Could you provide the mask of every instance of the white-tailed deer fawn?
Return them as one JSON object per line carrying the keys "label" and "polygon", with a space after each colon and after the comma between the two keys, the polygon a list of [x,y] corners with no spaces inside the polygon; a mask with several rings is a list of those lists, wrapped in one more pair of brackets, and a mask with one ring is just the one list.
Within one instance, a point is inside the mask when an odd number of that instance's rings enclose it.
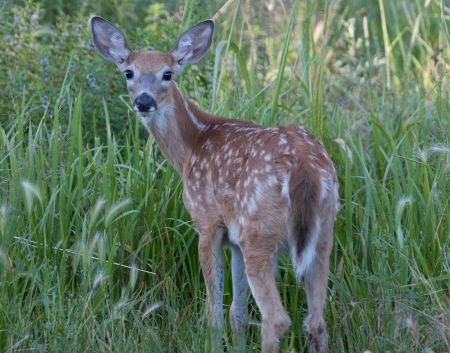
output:
{"label": "white-tailed deer fawn", "polygon": [[163,153],[181,175],[184,183],[183,200],[199,232],[199,254],[210,306],[213,328],[221,329],[223,317],[223,245],[228,243],[232,252],[232,273],[233,299],[230,311],[230,322],[238,337],[244,337],[247,312],[247,282],[262,316],[262,352],[278,352],[279,339],[290,326],[290,319],[283,307],[276,285],[274,271],[279,250],[289,250],[298,276],[304,276],[308,307],[308,314],[303,326],[308,337],[310,352],[327,352],[327,335],[323,314],[333,237],[333,231],[338,201],[338,186],[333,165],[322,145],[305,128],[293,126],[265,128],[249,122],[219,117],[203,112],[192,102],[185,98],[175,82],[184,65],[197,62],[205,55],[211,44],[215,24],[210,20],[199,23],[182,34],[169,53],[150,50],[134,52],[130,49],[122,32],[102,17],[92,17],[90,21],[93,42],[103,57],[116,63],[125,76],[129,93],[134,109],[147,129],[151,132]]}

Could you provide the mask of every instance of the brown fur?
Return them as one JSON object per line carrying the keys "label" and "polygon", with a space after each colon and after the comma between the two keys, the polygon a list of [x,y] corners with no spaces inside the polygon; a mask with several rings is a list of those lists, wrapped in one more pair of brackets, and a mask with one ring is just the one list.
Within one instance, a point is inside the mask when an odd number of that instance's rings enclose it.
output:
{"label": "brown fur", "polygon": [[174,62],[173,57],[168,53],[161,52],[151,50],[153,51],[147,51],[133,52],[128,58],[127,62],[129,65],[133,64],[140,68],[144,72],[157,72],[162,69],[164,65],[166,65],[173,70],[173,66]]}

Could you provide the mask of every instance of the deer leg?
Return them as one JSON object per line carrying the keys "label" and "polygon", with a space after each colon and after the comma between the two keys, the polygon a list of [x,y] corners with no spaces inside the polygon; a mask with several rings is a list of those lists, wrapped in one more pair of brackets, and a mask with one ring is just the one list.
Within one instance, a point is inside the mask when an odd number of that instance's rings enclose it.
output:
{"label": "deer leg", "polygon": [[199,258],[206,286],[211,322],[212,334],[214,347],[220,347],[220,338],[223,320],[223,278],[224,274],[223,261],[223,251],[222,247],[223,231],[219,229],[211,232],[200,232],[199,245]]}
{"label": "deer leg", "polygon": [[275,252],[268,252],[264,249],[256,248],[252,246],[244,250],[244,254],[247,276],[251,291],[262,316],[262,352],[267,353],[273,353],[278,352],[280,338],[290,326],[290,318],[282,305],[280,296],[276,284],[272,264],[272,258]]}
{"label": "deer leg", "polygon": [[245,332],[247,320],[247,302],[248,284],[245,272],[245,265],[243,255],[239,247],[232,245],[231,247],[232,257],[231,261],[232,273],[233,299],[230,309],[230,323],[233,330],[238,339],[240,345],[245,344]]}
{"label": "deer leg", "polygon": [[329,266],[329,258],[331,250],[331,241],[325,245],[318,244],[317,251],[317,255],[307,270],[304,274],[305,285],[308,307],[308,313],[303,326],[308,339],[309,353],[323,353],[327,352],[327,336],[326,325],[323,317],[323,313],[326,300],[326,292],[328,280]]}

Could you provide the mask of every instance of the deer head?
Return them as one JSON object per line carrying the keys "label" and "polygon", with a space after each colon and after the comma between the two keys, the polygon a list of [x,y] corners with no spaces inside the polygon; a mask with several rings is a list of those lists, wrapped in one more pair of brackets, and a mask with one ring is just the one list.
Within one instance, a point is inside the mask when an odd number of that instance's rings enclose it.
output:
{"label": "deer head", "polygon": [[129,94],[134,111],[138,113],[141,118],[147,118],[159,110],[163,110],[165,105],[171,104],[168,99],[170,89],[174,81],[180,73],[185,65],[197,62],[205,55],[211,44],[214,31],[214,23],[211,19],[199,23],[182,33],[169,53],[151,50],[146,50],[135,52],[131,50],[122,31],[104,18],[97,16],[90,18],[90,26],[94,45],[104,58],[115,63],[121,71],[125,77]]}

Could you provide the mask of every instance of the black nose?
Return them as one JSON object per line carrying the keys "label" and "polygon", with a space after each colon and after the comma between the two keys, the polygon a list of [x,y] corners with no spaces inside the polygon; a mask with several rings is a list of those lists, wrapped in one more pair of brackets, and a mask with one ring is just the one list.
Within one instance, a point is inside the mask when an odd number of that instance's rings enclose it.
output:
{"label": "black nose", "polygon": [[157,104],[154,98],[150,96],[150,95],[146,93],[142,93],[137,97],[136,98],[134,102],[134,106],[138,109],[139,112],[146,112],[153,111],[157,109]]}

